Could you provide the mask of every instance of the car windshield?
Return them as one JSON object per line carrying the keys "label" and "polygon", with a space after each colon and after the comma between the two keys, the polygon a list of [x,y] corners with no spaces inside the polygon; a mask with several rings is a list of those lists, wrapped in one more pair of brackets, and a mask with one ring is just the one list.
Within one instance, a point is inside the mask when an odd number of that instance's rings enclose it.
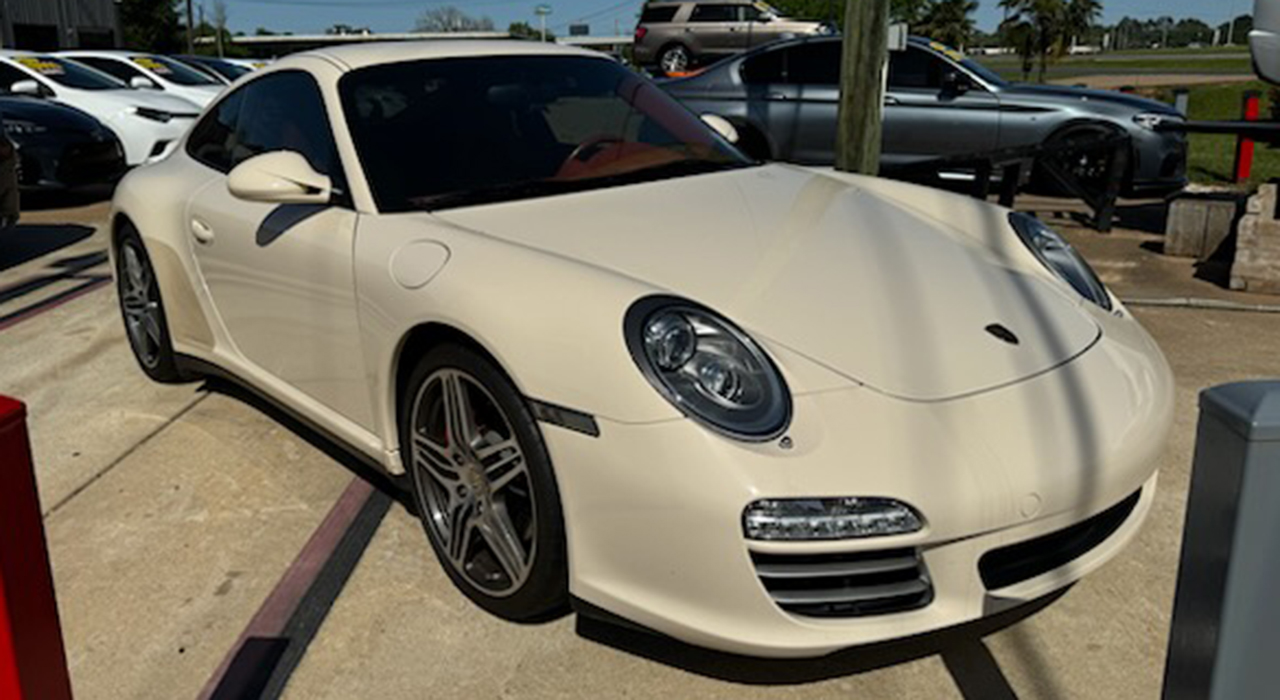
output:
{"label": "car windshield", "polygon": [[342,104],[355,146],[380,211],[430,210],[571,192],[747,166],[753,163],[655,85],[610,60],[575,56],[493,56],[415,61],[381,65],[356,70],[339,81]]}
{"label": "car windshield", "polygon": [[163,56],[151,55],[131,55],[130,59],[133,63],[154,73],[163,79],[172,83],[185,86],[214,85],[222,85],[217,80],[177,61]]}
{"label": "car windshield", "polygon": [[82,64],[56,57],[45,55],[19,55],[12,58],[14,62],[32,72],[66,87],[85,90],[106,90],[129,89],[128,85],[111,76]]}
{"label": "car windshield", "polygon": [[983,65],[970,58],[962,52],[937,41],[928,41],[928,47],[944,55],[962,66],[989,84],[996,86],[1008,85],[1008,81]]}
{"label": "car windshield", "polygon": [[250,68],[222,61],[204,61],[202,64],[227,79],[234,80],[242,76],[251,72]]}

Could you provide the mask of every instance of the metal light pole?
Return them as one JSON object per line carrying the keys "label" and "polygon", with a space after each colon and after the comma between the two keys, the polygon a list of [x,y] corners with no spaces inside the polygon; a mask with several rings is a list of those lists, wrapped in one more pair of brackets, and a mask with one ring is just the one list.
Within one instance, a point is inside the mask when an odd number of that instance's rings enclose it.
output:
{"label": "metal light pole", "polygon": [[186,0],[186,46],[188,54],[194,54],[194,36],[192,0]]}
{"label": "metal light pole", "polygon": [[552,13],[552,9],[550,5],[546,4],[540,4],[535,7],[535,14],[539,17],[540,23],[540,33],[541,41],[545,43],[546,41],[546,17]]}

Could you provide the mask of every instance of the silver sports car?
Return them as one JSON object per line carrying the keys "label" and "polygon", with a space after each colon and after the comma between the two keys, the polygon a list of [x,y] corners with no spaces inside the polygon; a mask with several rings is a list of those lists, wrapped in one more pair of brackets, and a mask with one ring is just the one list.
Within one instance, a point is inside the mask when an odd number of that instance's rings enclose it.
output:
{"label": "silver sports car", "polygon": [[[1134,150],[1122,190],[1125,195],[1160,195],[1180,189],[1186,184],[1186,143],[1183,135],[1154,131],[1159,121],[1183,119],[1170,105],[1121,93],[1061,86],[1012,84],[959,52],[940,43],[913,37],[904,51],[891,52],[883,125],[883,164],[887,170],[941,157],[984,153],[1016,147],[1063,143],[1097,134],[1128,133]],[[838,104],[841,39],[837,35],[780,41],[720,62],[695,76],[662,84],[665,90],[699,113],[720,115],[730,120],[741,135],[739,147],[760,159],[775,159],[807,164],[833,163]],[[1097,165],[1082,161],[1078,166],[1086,171]]]}

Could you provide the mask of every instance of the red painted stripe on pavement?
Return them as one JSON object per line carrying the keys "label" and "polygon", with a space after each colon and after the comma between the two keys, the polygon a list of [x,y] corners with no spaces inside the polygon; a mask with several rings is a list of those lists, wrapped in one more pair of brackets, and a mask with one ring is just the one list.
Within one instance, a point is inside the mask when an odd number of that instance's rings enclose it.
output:
{"label": "red painted stripe on pavement", "polygon": [[208,700],[218,687],[246,640],[252,637],[278,637],[338,544],[375,489],[370,483],[360,478],[354,478],[262,604],[198,696],[199,700]]}
{"label": "red painted stripe on pavement", "polygon": [[111,283],[112,279],[108,277],[102,279],[90,281],[69,291],[55,296],[49,300],[37,303],[28,308],[0,320],[0,332],[40,314],[54,309]]}

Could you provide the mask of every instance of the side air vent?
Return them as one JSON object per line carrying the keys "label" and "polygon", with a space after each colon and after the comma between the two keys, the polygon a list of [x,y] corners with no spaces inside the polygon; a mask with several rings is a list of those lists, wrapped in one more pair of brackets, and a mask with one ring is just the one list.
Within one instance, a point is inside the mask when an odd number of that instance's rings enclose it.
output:
{"label": "side air vent", "polygon": [[899,549],[865,553],[803,555],[751,553],[758,576],[771,597],[784,610],[799,615],[819,617],[853,617],[897,613],[922,607],[931,603],[933,591],[924,563],[915,549]]}

